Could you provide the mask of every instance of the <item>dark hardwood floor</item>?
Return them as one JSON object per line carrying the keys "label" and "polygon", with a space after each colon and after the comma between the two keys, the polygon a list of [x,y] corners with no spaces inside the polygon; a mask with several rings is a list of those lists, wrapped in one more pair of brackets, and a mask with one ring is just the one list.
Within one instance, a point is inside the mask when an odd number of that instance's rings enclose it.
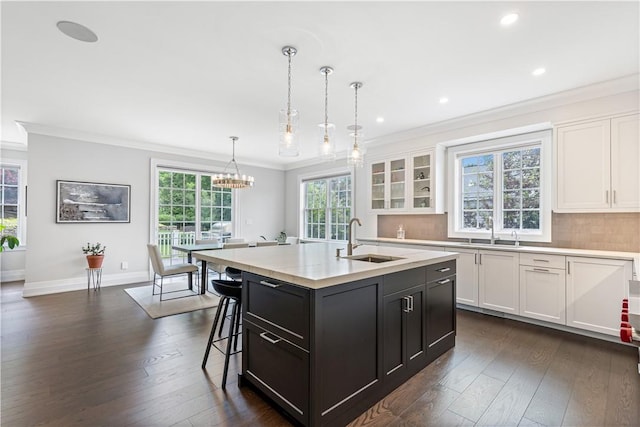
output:
{"label": "dark hardwood floor", "polygon": [[[97,292],[80,291],[25,299],[21,296],[22,282],[1,284],[1,406],[0,421],[2,426],[266,426],[288,426],[288,422],[249,389],[237,387],[235,374],[239,368],[240,354],[233,357],[226,393],[220,389],[223,356],[213,349],[205,372],[200,367],[215,309],[210,309],[153,320],[119,287],[104,288]],[[640,377],[637,372],[637,349],[503,319],[458,310],[457,346],[352,422],[351,426],[640,426]]]}

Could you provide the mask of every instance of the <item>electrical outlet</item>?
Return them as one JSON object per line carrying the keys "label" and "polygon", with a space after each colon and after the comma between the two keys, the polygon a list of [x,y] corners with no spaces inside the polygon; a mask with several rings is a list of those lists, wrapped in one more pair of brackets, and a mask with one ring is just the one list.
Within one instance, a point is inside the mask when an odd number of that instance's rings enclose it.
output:
{"label": "electrical outlet", "polygon": [[128,262],[126,261],[122,261],[121,264],[121,269],[123,270],[127,270],[128,268]]}

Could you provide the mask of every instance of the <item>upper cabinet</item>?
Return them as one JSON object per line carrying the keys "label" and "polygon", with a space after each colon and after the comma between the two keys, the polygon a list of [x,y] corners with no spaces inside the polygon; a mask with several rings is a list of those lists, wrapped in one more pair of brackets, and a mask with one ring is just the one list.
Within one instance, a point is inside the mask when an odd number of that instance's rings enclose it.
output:
{"label": "upper cabinet", "polygon": [[405,156],[398,156],[370,161],[368,165],[370,189],[369,194],[369,207],[372,212],[379,212],[426,213],[437,212],[436,206],[442,211],[444,204],[436,199],[437,193],[436,187],[437,181],[435,158],[435,150],[431,150],[412,153]]}
{"label": "upper cabinet", "polygon": [[640,134],[639,130],[640,114],[634,114],[612,118],[559,126],[556,130],[556,210],[560,212],[591,212],[640,211]]}

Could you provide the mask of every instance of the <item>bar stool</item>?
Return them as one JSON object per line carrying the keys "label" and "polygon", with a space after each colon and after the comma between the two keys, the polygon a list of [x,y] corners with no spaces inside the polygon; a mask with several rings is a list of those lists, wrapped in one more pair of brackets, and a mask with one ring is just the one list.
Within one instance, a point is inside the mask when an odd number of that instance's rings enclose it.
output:
{"label": "bar stool", "polygon": [[[236,281],[222,280],[212,280],[211,282],[215,291],[219,294],[221,298],[216,313],[210,334],[204,357],[202,364],[202,369],[206,369],[206,365],[210,350],[212,346],[225,355],[225,362],[221,388],[225,390],[230,355],[238,353],[237,347],[238,341],[238,335],[241,333],[240,328],[241,306],[241,283]],[[214,337],[218,322],[221,321],[219,337],[221,333],[225,316],[226,318],[230,302],[234,303],[230,321],[228,337],[215,339]],[[216,343],[225,339],[227,339],[226,351],[217,346]],[[234,342],[233,347],[233,352],[231,351],[232,341]]]}
{"label": "bar stool", "polygon": [[225,275],[230,279],[234,281],[242,281],[242,271],[238,269],[231,267],[227,266],[225,269]]}

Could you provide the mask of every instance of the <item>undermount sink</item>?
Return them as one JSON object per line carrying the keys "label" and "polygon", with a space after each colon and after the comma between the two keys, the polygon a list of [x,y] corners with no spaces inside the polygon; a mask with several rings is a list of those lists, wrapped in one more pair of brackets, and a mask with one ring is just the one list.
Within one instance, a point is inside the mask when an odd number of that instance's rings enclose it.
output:
{"label": "undermount sink", "polygon": [[405,258],[384,255],[372,254],[366,254],[362,255],[353,255],[344,257],[344,258],[353,260],[369,262],[376,263],[380,263],[403,259]]}

